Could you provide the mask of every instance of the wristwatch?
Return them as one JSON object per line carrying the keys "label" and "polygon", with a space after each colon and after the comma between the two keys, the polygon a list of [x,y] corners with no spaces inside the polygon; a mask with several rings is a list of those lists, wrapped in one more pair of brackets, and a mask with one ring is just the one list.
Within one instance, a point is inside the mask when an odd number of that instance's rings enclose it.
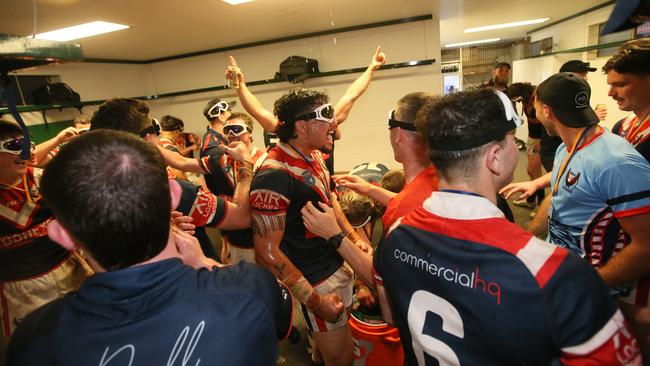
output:
{"label": "wristwatch", "polygon": [[341,245],[342,241],[345,237],[346,236],[342,233],[344,232],[339,232],[339,233],[333,236],[328,239],[328,243],[335,249],[338,249]]}

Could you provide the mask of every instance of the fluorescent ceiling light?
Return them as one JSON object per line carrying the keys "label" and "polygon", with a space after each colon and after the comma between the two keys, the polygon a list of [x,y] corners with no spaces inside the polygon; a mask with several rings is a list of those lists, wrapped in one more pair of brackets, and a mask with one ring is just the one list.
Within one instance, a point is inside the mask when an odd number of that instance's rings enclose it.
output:
{"label": "fluorescent ceiling light", "polygon": [[491,38],[493,39],[488,39],[473,41],[449,44],[445,45],[445,47],[454,47],[465,46],[470,45],[487,43],[499,41],[501,39],[499,38]]}
{"label": "fluorescent ceiling light", "polygon": [[60,29],[48,32],[36,34],[35,38],[40,39],[59,41],[68,41],[111,32],[128,28],[130,26],[100,21],[96,21],[87,23]]}
{"label": "fluorescent ceiling light", "polygon": [[233,5],[237,5],[254,1],[255,0],[221,0],[229,4]]}
{"label": "fluorescent ceiling light", "polygon": [[528,25],[542,23],[550,19],[548,18],[541,18],[539,19],[535,19],[516,22],[491,25],[478,27],[465,29],[463,33],[469,33],[500,29]]}

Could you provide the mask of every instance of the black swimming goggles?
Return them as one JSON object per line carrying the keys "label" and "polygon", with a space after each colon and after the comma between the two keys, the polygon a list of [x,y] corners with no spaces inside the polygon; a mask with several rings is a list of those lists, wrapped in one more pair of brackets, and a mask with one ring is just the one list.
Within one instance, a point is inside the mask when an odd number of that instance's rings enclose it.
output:
{"label": "black swimming goggles", "polygon": [[394,109],[389,112],[388,121],[388,123],[389,129],[398,128],[411,131],[417,131],[415,124],[408,122],[406,122],[395,119],[395,109]]}
{"label": "black swimming goggles", "polygon": [[158,136],[160,134],[161,128],[160,124],[157,119],[153,118],[151,120],[151,125],[145,128],[139,132],[139,136],[143,138],[144,138],[149,134]]}

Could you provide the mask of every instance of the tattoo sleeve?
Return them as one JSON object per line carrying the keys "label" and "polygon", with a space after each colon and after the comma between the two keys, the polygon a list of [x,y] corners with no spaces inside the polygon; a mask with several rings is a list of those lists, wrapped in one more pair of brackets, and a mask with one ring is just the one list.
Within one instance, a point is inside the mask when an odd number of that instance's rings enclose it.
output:
{"label": "tattoo sleeve", "polygon": [[271,232],[284,231],[286,222],[286,215],[267,215],[255,214],[253,216],[252,229],[254,235],[258,235],[262,237],[268,237]]}

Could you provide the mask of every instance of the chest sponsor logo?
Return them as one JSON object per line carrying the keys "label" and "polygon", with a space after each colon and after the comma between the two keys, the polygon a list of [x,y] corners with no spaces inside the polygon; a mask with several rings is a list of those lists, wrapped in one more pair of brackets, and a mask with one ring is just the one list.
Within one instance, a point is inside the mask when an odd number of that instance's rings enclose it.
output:
{"label": "chest sponsor logo", "polygon": [[289,201],[286,197],[274,191],[263,189],[253,191],[250,193],[250,204],[251,208],[263,211],[284,211],[288,208]]}
{"label": "chest sponsor logo", "polygon": [[393,255],[395,259],[414,268],[446,282],[452,284],[482,292],[487,295],[492,296],[495,300],[497,305],[499,305],[502,297],[501,287],[499,283],[489,281],[479,276],[480,268],[477,266],[473,272],[466,273],[456,268],[451,268],[440,266],[432,262],[428,259],[424,259],[400,249],[395,249]]}

